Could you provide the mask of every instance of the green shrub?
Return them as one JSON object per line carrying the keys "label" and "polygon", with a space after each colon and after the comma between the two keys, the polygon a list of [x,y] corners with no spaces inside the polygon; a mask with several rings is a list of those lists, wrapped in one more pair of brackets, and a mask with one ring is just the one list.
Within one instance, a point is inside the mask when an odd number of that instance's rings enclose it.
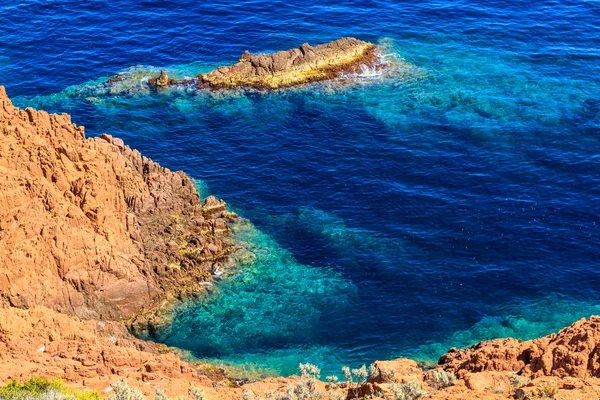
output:
{"label": "green shrub", "polygon": [[419,400],[423,398],[427,395],[427,392],[420,383],[414,381],[410,381],[403,384],[395,384],[391,386],[391,388],[394,394],[394,400]]}
{"label": "green shrub", "polygon": [[157,387],[155,390],[155,400],[169,400],[169,399],[161,388]]}
{"label": "green shrub", "polygon": [[109,400],[144,400],[144,397],[141,391],[137,388],[129,387],[125,380],[121,380],[111,384],[112,392],[109,397]]}
{"label": "green shrub", "polygon": [[529,377],[516,374],[514,374],[511,378],[511,384],[516,388],[520,388],[528,385],[531,381]]}
{"label": "green shrub", "polygon": [[456,379],[455,375],[446,371],[439,369],[441,370],[433,370],[431,374],[432,378],[428,381],[429,385],[437,389],[442,389],[454,385]]}
{"label": "green shrub", "polygon": [[327,376],[326,378],[327,382],[326,387],[328,390],[334,390],[338,388],[339,386],[339,380],[337,376]]}
{"label": "green shrub", "polygon": [[372,380],[376,379],[380,376],[380,372],[378,368],[375,367],[375,364],[371,364],[369,367],[369,379],[373,379]]}
{"label": "green shrub", "polygon": [[256,400],[256,397],[253,391],[247,390],[243,392],[243,400]]}
{"label": "green shrub", "polygon": [[354,397],[358,398],[362,387],[367,381],[368,375],[367,369],[364,364],[361,368],[349,370],[351,369],[345,365],[342,369],[343,374],[346,378],[348,388],[352,391]]}
{"label": "green shrub", "polygon": [[559,390],[558,385],[554,382],[543,382],[543,383],[539,385],[538,396],[547,399],[553,399],[558,394]]}
{"label": "green shrub", "polygon": [[73,392],[74,397],[78,400],[100,400],[100,395],[97,391],[89,390],[80,390],[82,391],[77,391]]}
{"label": "green shrub", "polygon": [[320,399],[321,395],[317,391],[317,381],[320,377],[320,368],[312,364],[307,363],[299,365],[300,373],[301,377],[300,382],[293,386],[288,386],[286,395],[281,398],[283,400],[307,400]]}
{"label": "green shrub", "polygon": [[191,385],[189,391],[189,395],[190,393],[191,400],[204,400],[204,394],[202,390],[201,390],[197,387],[193,385]]}
{"label": "green shrub", "polygon": [[21,383],[14,380],[0,388],[0,400],[99,400],[100,396],[98,392],[88,390],[76,391],[71,390],[59,379],[49,379],[33,378],[29,380]]}

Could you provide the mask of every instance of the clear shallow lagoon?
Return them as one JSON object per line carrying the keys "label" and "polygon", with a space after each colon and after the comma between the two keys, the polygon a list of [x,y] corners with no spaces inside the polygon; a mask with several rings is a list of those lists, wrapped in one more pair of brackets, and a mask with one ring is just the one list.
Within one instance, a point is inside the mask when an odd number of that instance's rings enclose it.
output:
{"label": "clear shallow lagoon", "polygon": [[[385,2],[242,2],[144,1],[134,5],[120,0],[111,2],[23,1],[0,6],[0,80],[17,105],[67,112],[92,135],[109,132],[165,166],[187,172],[257,226],[236,233],[257,256],[256,262],[222,285],[214,296],[180,311],[171,333],[159,339],[194,352],[197,357],[264,368],[282,374],[295,373],[298,362],[314,362],[328,373],[380,359],[402,356],[434,360],[449,348],[501,336],[531,338],[550,333],[582,317],[600,313],[600,246],[599,241],[600,165],[600,1],[526,2]],[[190,76],[236,60],[246,48],[255,53],[329,41],[344,35],[385,44],[387,54],[401,60],[402,70],[391,75],[355,77],[350,84],[327,83],[274,93],[169,90],[158,92],[110,93],[94,85],[122,71],[135,75],[126,90],[164,66],[174,77]]]}

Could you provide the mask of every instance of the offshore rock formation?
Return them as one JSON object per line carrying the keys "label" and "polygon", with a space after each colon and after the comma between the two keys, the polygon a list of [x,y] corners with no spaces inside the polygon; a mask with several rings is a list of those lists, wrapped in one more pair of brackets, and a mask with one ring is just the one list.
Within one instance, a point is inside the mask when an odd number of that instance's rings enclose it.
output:
{"label": "offshore rock formation", "polygon": [[[372,67],[376,65],[378,60],[376,53],[377,46],[354,38],[342,38],[335,41],[319,45],[313,47],[307,43],[303,44],[297,49],[282,51],[271,54],[262,54],[254,55],[246,51],[237,63],[229,66],[222,66],[204,75],[200,74],[196,78],[198,87],[223,88],[245,87],[274,89],[295,86],[311,82],[336,78],[345,73],[357,73],[362,71],[362,66]],[[169,78],[165,72],[161,71],[160,76],[149,79],[148,84],[159,87],[189,83],[193,81],[176,81]]]}
{"label": "offshore rock formation", "polygon": [[0,86],[0,304],[24,309],[39,306],[86,319],[131,320],[144,329],[166,307],[176,299],[201,294],[207,289],[198,282],[211,281],[211,272],[227,261],[233,247],[223,240],[228,230],[228,216],[225,204],[210,197],[202,204],[191,179],[182,172],[173,172],[160,166],[124,144],[121,140],[104,134],[101,138],[85,139],[83,128],[72,124],[68,114],[57,115],[31,109],[21,110],[14,107],[6,95],[4,88]]}
{"label": "offshore rock formation", "polygon": [[[431,399],[487,399],[528,398],[583,399],[600,398],[600,316],[583,319],[557,333],[533,341],[499,339],[478,344],[463,350],[454,349],[440,358],[435,370],[423,371],[415,361],[404,359],[374,362],[371,375],[361,383],[344,382],[331,386],[319,381],[308,387],[300,377],[271,378],[253,382],[231,380],[220,368],[184,361],[177,350],[133,337],[128,329],[151,329],[162,326],[165,313],[177,300],[203,294],[216,269],[225,264],[236,249],[227,239],[228,228],[238,217],[227,212],[225,203],[209,196],[202,204],[191,179],[185,173],[168,171],[109,135],[86,140],[83,128],[72,124],[69,116],[15,108],[0,86],[0,385],[11,379],[25,380],[34,377],[59,377],[72,386],[95,389],[106,395],[110,384],[122,378],[151,397],[158,386],[170,396],[186,395],[191,383],[201,388],[207,400],[243,399],[245,390],[266,399],[268,391],[283,394],[291,387],[300,391],[315,390],[313,399],[356,398],[393,399],[400,385],[409,385]],[[457,375],[454,383],[440,378],[445,373]]]}
{"label": "offshore rock formation", "polygon": [[376,62],[375,45],[352,38],[344,38],[331,42],[313,47],[306,43],[295,49],[268,54],[253,55],[246,51],[235,65],[220,67],[205,75],[199,76],[200,81],[216,88],[229,87],[241,87],[245,86],[274,89],[284,87],[288,87],[315,81],[331,79],[337,77],[342,73],[355,73],[361,71],[361,64],[371,66]]}

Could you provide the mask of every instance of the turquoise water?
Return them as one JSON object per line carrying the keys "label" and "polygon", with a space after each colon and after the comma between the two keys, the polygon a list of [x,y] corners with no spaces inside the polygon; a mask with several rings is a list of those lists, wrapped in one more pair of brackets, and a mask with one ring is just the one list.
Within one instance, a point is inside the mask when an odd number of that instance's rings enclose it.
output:
{"label": "turquoise water", "polygon": [[[339,371],[342,365],[357,367],[374,360],[405,356],[432,361],[449,349],[496,337],[512,336],[526,339],[548,334],[584,316],[600,313],[598,215],[600,207],[600,39],[598,2],[420,2],[271,3],[257,0],[236,3],[145,1],[135,5],[92,1],[84,4],[63,0],[49,4],[31,1],[0,6],[0,37],[1,80],[17,105],[68,112],[93,135],[109,132],[169,168],[184,170],[203,183],[202,192],[217,195],[253,223],[235,234],[256,257],[230,278],[214,287],[212,296],[179,309],[171,328],[156,339],[191,351],[196,357],[277,373],[295,373],[299,361],[320,364],[325,374]],[[294,47],[303,42],[320,43],[349,35],[379,43],[391,67],[380,75],[370,71],[338,81],[275,92],[198,90],[190,86],[157,91],[147,89],[143,82],[163,68],[173,77],[184,78],[236,60],[246,48],[255,53]],[[113,88],[101,84],[106,78],[122,72],[128,79]]]}

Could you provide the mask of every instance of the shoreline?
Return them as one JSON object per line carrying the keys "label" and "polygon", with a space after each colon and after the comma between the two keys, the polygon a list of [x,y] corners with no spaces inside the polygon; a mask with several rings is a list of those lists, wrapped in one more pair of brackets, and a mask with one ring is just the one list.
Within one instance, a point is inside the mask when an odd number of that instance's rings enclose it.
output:
{"label": "shoreline", "polygon": [[[242,398],[247,390],[263,395],[268,390],[301,384],[304,377],[272,378],[242,385],[227,377],[222,369],[186,363],[177,354],[180,350],[133,337],[123,322],[154,304],[161,311],[165,300],[181,300],[206,293],[200,282],[211,280],[214,272],[235,249],[222,238],[238,217],[227,213],[225,203],[210,196],[201,203],[197,190],[187,175],[163,168],[109,135],[85,140],[84,128],[72,124],[69,116],[13,107],[4,90],[0,86],[0,144],[10,151],[2,154],[11,162],[0,162],[6,180],[0,190],[11,195],[3,198],[5,210],[27,210],[32,214],[16,213],[18,224],[10,223],[13,214],[2,214],[2,273],[10,278],[0,282],[0,380],[24,380],[36,376],[59,377],[75,387],[88,387],[105,393],[109,385],[116,380],[127,378],[149,395],[158,384],[171,395],[186,393],[190,382],[200,385],[210,398]],[[316,385],[322,392],[375,394],[393,391],[392,383],[401,385],[414,381],[428,391],[431,398],[453,398],[476,393],[497,398],[521,390],[525,393],[537,391],[539,380],[553,382],[557,391],[580,396],[600,387],[595,379],[600,373],[596,349],[600,344],[600,318],[577,322],[559,333],[528,342],[505,338],[484,342],[462,350],[450,350],[432,371],[423,371],[415,361],[404,359],[379,363],[375,367],[384,378],[327,389],[322,382]],[[445,388],[435,388],[433,370],[456,375],[456,383]],[[144,315],[129,326],[160,326],[161,318]],[[509,381],[517,373],[532,380],[520,388]],[[75,243],[86,243],[82,251],[73,253]],[[390,367],[398,377],[390,378],[384,370]],[[493,385],[506,386],[504,392],[496,393]]]}

